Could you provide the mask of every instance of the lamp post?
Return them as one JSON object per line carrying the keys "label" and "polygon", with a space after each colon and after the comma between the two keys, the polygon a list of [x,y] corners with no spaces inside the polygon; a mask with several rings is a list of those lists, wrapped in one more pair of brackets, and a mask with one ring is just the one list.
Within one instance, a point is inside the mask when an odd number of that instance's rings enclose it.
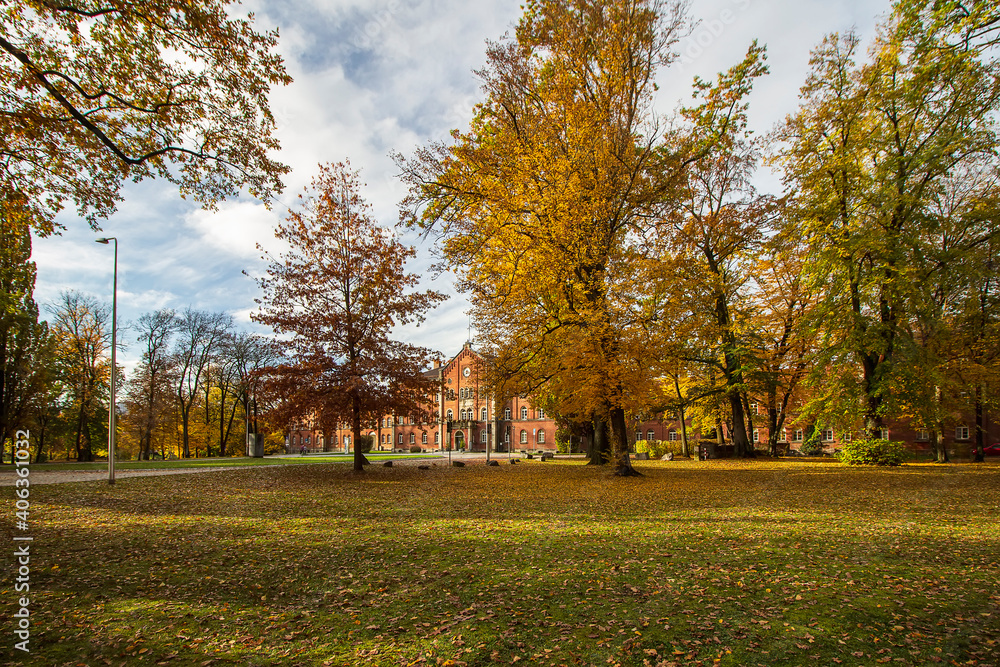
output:
{"label": "lamp post", "polygon": [[115,481],[115,456],[116,434],[116,385],[117,379],[116,356],[116,308],[117,286],[117,237],[103,237],[95,240],[95,242],[107,245],[110,241],[114,241],[114,262],[113,285],[111,361],[111,393],[109,414],[108,457],[108,483],[113,485]]}

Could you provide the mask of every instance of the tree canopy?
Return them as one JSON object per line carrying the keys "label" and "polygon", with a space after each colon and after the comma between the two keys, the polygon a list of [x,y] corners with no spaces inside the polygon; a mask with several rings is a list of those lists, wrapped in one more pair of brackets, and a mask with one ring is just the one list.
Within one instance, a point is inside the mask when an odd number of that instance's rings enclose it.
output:
{"label": "tree canopy", "polygon": [[266,200],[282,189],[281,177],[288,169],[268,155],[278,147],[267,99],[270,88],[291,82],[280,57],[273,52],[278,32],[256,32],[251,18],[234,17],[229,0],[70,1],[27,0],[5,4],[0,16],[0,187],[4,216],[27,218],[35,230],[43,235],[55,229],[54,216],[70,201],[93,227],[115,210],[122,181],[161,177],[177,185],[182,193],[210,206],[246,186],[252,194]]}

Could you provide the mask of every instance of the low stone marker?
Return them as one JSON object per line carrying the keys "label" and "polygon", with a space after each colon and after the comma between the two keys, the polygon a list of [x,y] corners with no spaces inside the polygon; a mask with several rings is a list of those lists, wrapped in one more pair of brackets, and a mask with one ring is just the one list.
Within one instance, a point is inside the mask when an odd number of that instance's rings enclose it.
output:
{"label": "low stone marker", "polygon": [[510,459],[510,463],[513,464],[517,464],[518,462],[518,460],[516,459]]}
{"label": "low stone marker", "polygon": [[465,462],[456,460],[452,462],[452,466],[455,467],[465,467]]}
{"label": "low stone marker", "polygon": [[544,452],[546,453],[542,453],[540,457],[542,461],[550,460],[554,458],[554,454],[550,452]]}
{"label": "low stone marker", "polygon": [[650,460],[650,457],[648,452],[640,452],[635,454],[635,459],[638,460]]}
{"label": "low stone marker", "polygon": [[674,460],[674,454],[671,452],[667,452],[661,459],[661,460],[672,461]]}
{"label": "low stone marker", "polygon": [[392,460],[388,460],[383,463],[384,468],[385,467],[393,467],[393,462]]}
{"label": "low stone marker", "polygon": [[495,460],[489,460],[491,461],[487,461],[486,465],[489,466],[499,466],[499,462]]}
{"label": "low stone marker", "polygon": [[430,468],[430,466],[426,465],[418,465],[418,469],[425,470],[429,470]]}

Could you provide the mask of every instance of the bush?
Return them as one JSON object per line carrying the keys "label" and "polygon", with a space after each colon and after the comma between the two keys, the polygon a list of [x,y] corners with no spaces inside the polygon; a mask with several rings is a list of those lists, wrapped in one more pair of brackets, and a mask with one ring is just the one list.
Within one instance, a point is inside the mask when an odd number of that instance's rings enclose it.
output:
{"label": "bush", "polygon": [[800,451],[803,455],[812,456],[817,456],[826,453],[820,437],[821,431],[816,430],[813,436],[809,437],[800,447]]}
{"label": "bush", "polygon": [[844,444],[837,458],[842,462],[849,465],[864,465],[893,466],[902,464],[906,458],[906,451],[903,442],[875,439],[859,439]]}
{"label": "bush", "polygon": [[410,453],[422,453],[422,450],[420,446],[416,445],[411,445],[409,449]]}
{"label": "bush", "polygon": [[636,453],[641,453],[648,452],[651,459],[659,459],[668,453],[672,453],[678,456],[682,455],[683,449],[683,442],[680,440],[671,441],[655,440],[641,440],[636,442],[635,449]]}
{"label": "bush", "polygon": [[361,453],[366,454],[371,452],[374,442],[374,437],[370,435],[362,435],[358,437],[357,443],[357,447]]}

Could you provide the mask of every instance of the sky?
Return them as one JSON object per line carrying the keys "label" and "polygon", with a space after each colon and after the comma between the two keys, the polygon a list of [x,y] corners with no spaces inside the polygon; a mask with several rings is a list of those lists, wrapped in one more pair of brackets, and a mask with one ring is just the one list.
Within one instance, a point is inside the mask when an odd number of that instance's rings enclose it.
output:
{"label": "sky", "polygon": [[[170,184],[155,180],[126,186],[119,210],[95,232],[69,208],[58,217],[65,232],[32,242],[38,273],[35,295],[45,318],[63,290],[74,289],[111,302],[114,247],[93,243],[101,235],[119,239],[118,272],[119,358],[129,370],[141,354],[126,324],[148,311],[164,308],[227,311],[241,329],[269,333],[249,319],[260,290],[250,276],[263,274],[266,266],[256,248],[258,243],[273,254],[281,250],[272,231],[323,163],[349,160],[367,186],[361,191],[379,221],[391,227],[398,218],[398,202],[406,195],[389,152],[412,153],[417,147],[448,138],[451,129],[466,129],[481,92],[474,71],[484,65],[486,42],[513,31],[521,12],[519,0],[245,0],[242,11],[253,12],[260,29],[279,29],[279,50],[295,82],[271,93],[271,105],[282,147],[276,157],[291,167],[285,190],[270,209],[249,196],[228,200],[213,213],[182,199]],[[658,77],[657,112],[667,114],[689,98],[693,77],[711,78],[740,61],[754,38],[767,46],[770,74],[756,85],[750,101],[751,128],[766,133],[796,108],[799,89],[806,77],[810,52],[827,33],[857,30],[865,41],[874,35],[876,22],[889,10],[889,0],[692,0],[689,14],[700,23],[678,44],[679,60]],[[451,274],[435,276],[431,270],[433,243],[408,232],[402,240],[417,247],[417,257],[407,268],[422,276],[422,285],[452,295],[419,325],[396,330],[397,337],[453,357],[469,337],[468,300],[455,290]],[[758,188],[778,193],[781,181],[769,172],[758,174]]]}

